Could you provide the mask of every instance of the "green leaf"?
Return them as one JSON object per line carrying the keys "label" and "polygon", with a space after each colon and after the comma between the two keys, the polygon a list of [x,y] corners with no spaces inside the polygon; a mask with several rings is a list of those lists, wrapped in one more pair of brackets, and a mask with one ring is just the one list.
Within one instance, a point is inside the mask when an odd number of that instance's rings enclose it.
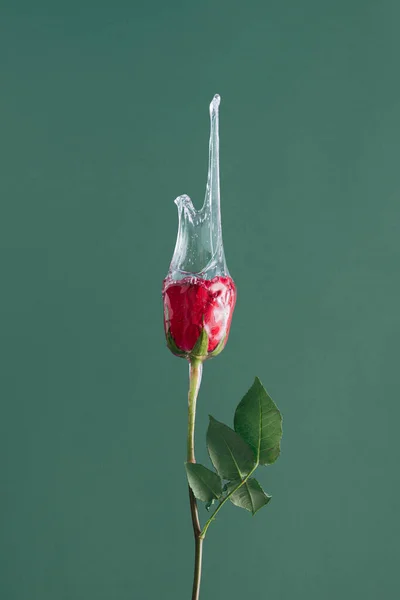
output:
{"label": "green leaf", "polygon": [[212,352],[208,353],[208,358],[212,358],[215,357],[221,353],[225,346],[226,340],[226,334],[225,334],[217,346]]}
{"label": "green leaf", "polygon": [[178,348],[174,340],[170,331],[169,329],[166,335],[167,341],[167,345],[171,352],[176,355],[180,357],[185,357],[186,353]]}
{"label": "green leaf", "polygon": [[[271,497],[265,493],[258,482],[255,478],[249,478],[237,491],[232,494],[229,498],[233,504],[249,511],[254,515],[256,512],[270,501]],[[241,482],[231,482],[228,487],[228,492],[230,492]]]}
{"label": "green leaf", "polygon": [[193,357],[203,358],[207,356],[208,348],[208,335],[204,325],[201,332],[198,337],[196,342],[190,353]]}
{"label": "green leaf", "polygon": [[185,463],[188,482],[196,498],[200,500],[211,504],[214,499],[218,499],[222,493],[222,483],[220,478],[217,474],[198,463]]}
{"label": "green leaf", "polygon": [[268,394],[258,378],[256,377],[254,383],[237,407],[234,419],[234,425],[235,431],[252,447],[258,463],[263,465],[275,462],[280,453],[280,443],[282,436],[282,417],[280,412],[275,404]]}
{"label": "green leaf", "polygon": [[252,450],[248,444],[234,431],[224,424],[219,422],[210,415],[210,421],[207,433],[207,445],[209,454],[212,462],[221,478],[229,480],[238,480],[242,479],[251,471],[255,464],[254,455]]}

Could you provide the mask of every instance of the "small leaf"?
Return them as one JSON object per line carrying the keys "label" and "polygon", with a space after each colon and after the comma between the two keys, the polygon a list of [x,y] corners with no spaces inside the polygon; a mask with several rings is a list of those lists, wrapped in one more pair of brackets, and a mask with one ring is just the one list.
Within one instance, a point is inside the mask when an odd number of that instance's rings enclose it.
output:
{"label": "small leaf", "polygon": [[[232,503],[237,506],[245,509],[251,512],[253,516],[256,512],[270,501],[271,497],[265,493],[258,482],[255,478],[249,478],[241,487],[229,497]],[[240,482],[231,482],[228,487],[228,492],[232,491]]]}
{"label": "small leaf", "polygon": [[185,463],[186,472],[187,474],[188,482],[196,498],[207,503],[212,503],[213,499],[218,499],[222,493],[222,483],[220,478],[217,474],[198,463]]}
{"label": "small leaf", "polygon": [[190,353],[192,356],[201,358],[206,356],[208,349],[208,335],[206,330],[204,326],[203,326],[202,330],[193,348]]}
{"label": "small leaf", "polygon": [[248,444],[234,431],[224,424],[219,422],[210,415],[210,421],[207,433],[207,446],[210,457],[213,464],[221,478],[229,480],[238,480],[242,479],[251,471],[255,464],[254,455],[252,450]]}
{"label": "small leaf", "polygon": [[234,419],[234,427],[236,432],[251,446],[258,462],[263,465],[273,463],[278,457],[280,453],[280,443],[282,436],[282,417],[280,412],[275,404],[268,394],[258,378],[256,377],[254,383],[237,407]]}
{"label": "small leaf", "polygon": [[178,348],[174,340],[170,331],[169,329],[166,335],[167,339],[167,345],[171,352],[176,355],[180,357],[182,357],[186,355],[186,353]]}
{"label": "small leaf", "polygon": [[220,341],[217,346],[213,351],[208,353],[208,358],[212,358],[217,356],[221,353],[225,346],[226,340],[226,334],[224,334],[224,335]]}

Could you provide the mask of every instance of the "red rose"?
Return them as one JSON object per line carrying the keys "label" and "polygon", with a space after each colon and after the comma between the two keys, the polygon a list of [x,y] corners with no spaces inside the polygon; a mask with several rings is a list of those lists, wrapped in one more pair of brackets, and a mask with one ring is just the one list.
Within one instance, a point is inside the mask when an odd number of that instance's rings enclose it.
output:
{"label": "red rose", "polygon": [[178,280],[174,280],[167,278],[164,282],[163,292],[164,310],[164,322],[166,337],[171,336],[174,344],[180,353],[190,353],[197,341],[204,328],[208,337],[208,353],[212,353],[222,341],[224,346],[228,338],[231,321],[236,299],[236,287],[231,277],[215,277],[209,281],[194,276]]}

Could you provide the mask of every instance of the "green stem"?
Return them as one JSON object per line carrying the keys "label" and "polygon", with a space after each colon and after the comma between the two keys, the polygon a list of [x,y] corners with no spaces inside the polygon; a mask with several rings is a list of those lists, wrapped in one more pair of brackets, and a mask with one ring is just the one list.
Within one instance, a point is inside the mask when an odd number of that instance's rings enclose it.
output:
{"label": "green stem", "polygon": [[189,368],[189,382],[188,405],[188,424],[187,447],[187,462],[195,463],[194,444],[195,419],[196,415],[196,402],[201,382],[203,366],[201,360],[192,359]]}
{"label": "green stem", "polygon": [[[196,411],[196,403],[202,376],[202,361],[195,359],[191,359],[189,370],[188,416],[187,453],[187,462],[195,463],[194,442],[195,423]],[[192,600],[199,600],[202,564],[202,551],[203,539],[201,535],[201,530],[196,499],[190,487],[189,488],[189,498],[194,537],[195,539],[195,556],[194,573],[192,595]]]}
{"label": "green stem", "polygon": [[229,498],[243,485],[244,485],[254,472],[258,465],[257,462],[255,465],[242,481],[221,500],[214,512],[208,520],[200,534],[200,539],[204,539],[208,529],[210,525],[222,507]]}

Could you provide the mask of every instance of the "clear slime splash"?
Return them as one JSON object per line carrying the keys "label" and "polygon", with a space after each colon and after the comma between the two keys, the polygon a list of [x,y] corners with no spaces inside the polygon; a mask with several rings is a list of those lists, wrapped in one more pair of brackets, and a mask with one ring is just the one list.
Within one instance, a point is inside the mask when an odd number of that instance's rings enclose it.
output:
{"label": "clear slime splash", "polygon": [[189,196],[182,195],[176,198],[175,202],[178,208],[179,226],[175,249],[168,274],[172,279],[180,279],[194,273],[204,279],[211,279],[216,276],[229,276],[225,259],[222,236],[220,201],[219,146],[219,115],[220,95],[215,95],[210,105],[210,123],[209,160],[207,184],[205,198],[203,206],[199,211],[195,209]]}

